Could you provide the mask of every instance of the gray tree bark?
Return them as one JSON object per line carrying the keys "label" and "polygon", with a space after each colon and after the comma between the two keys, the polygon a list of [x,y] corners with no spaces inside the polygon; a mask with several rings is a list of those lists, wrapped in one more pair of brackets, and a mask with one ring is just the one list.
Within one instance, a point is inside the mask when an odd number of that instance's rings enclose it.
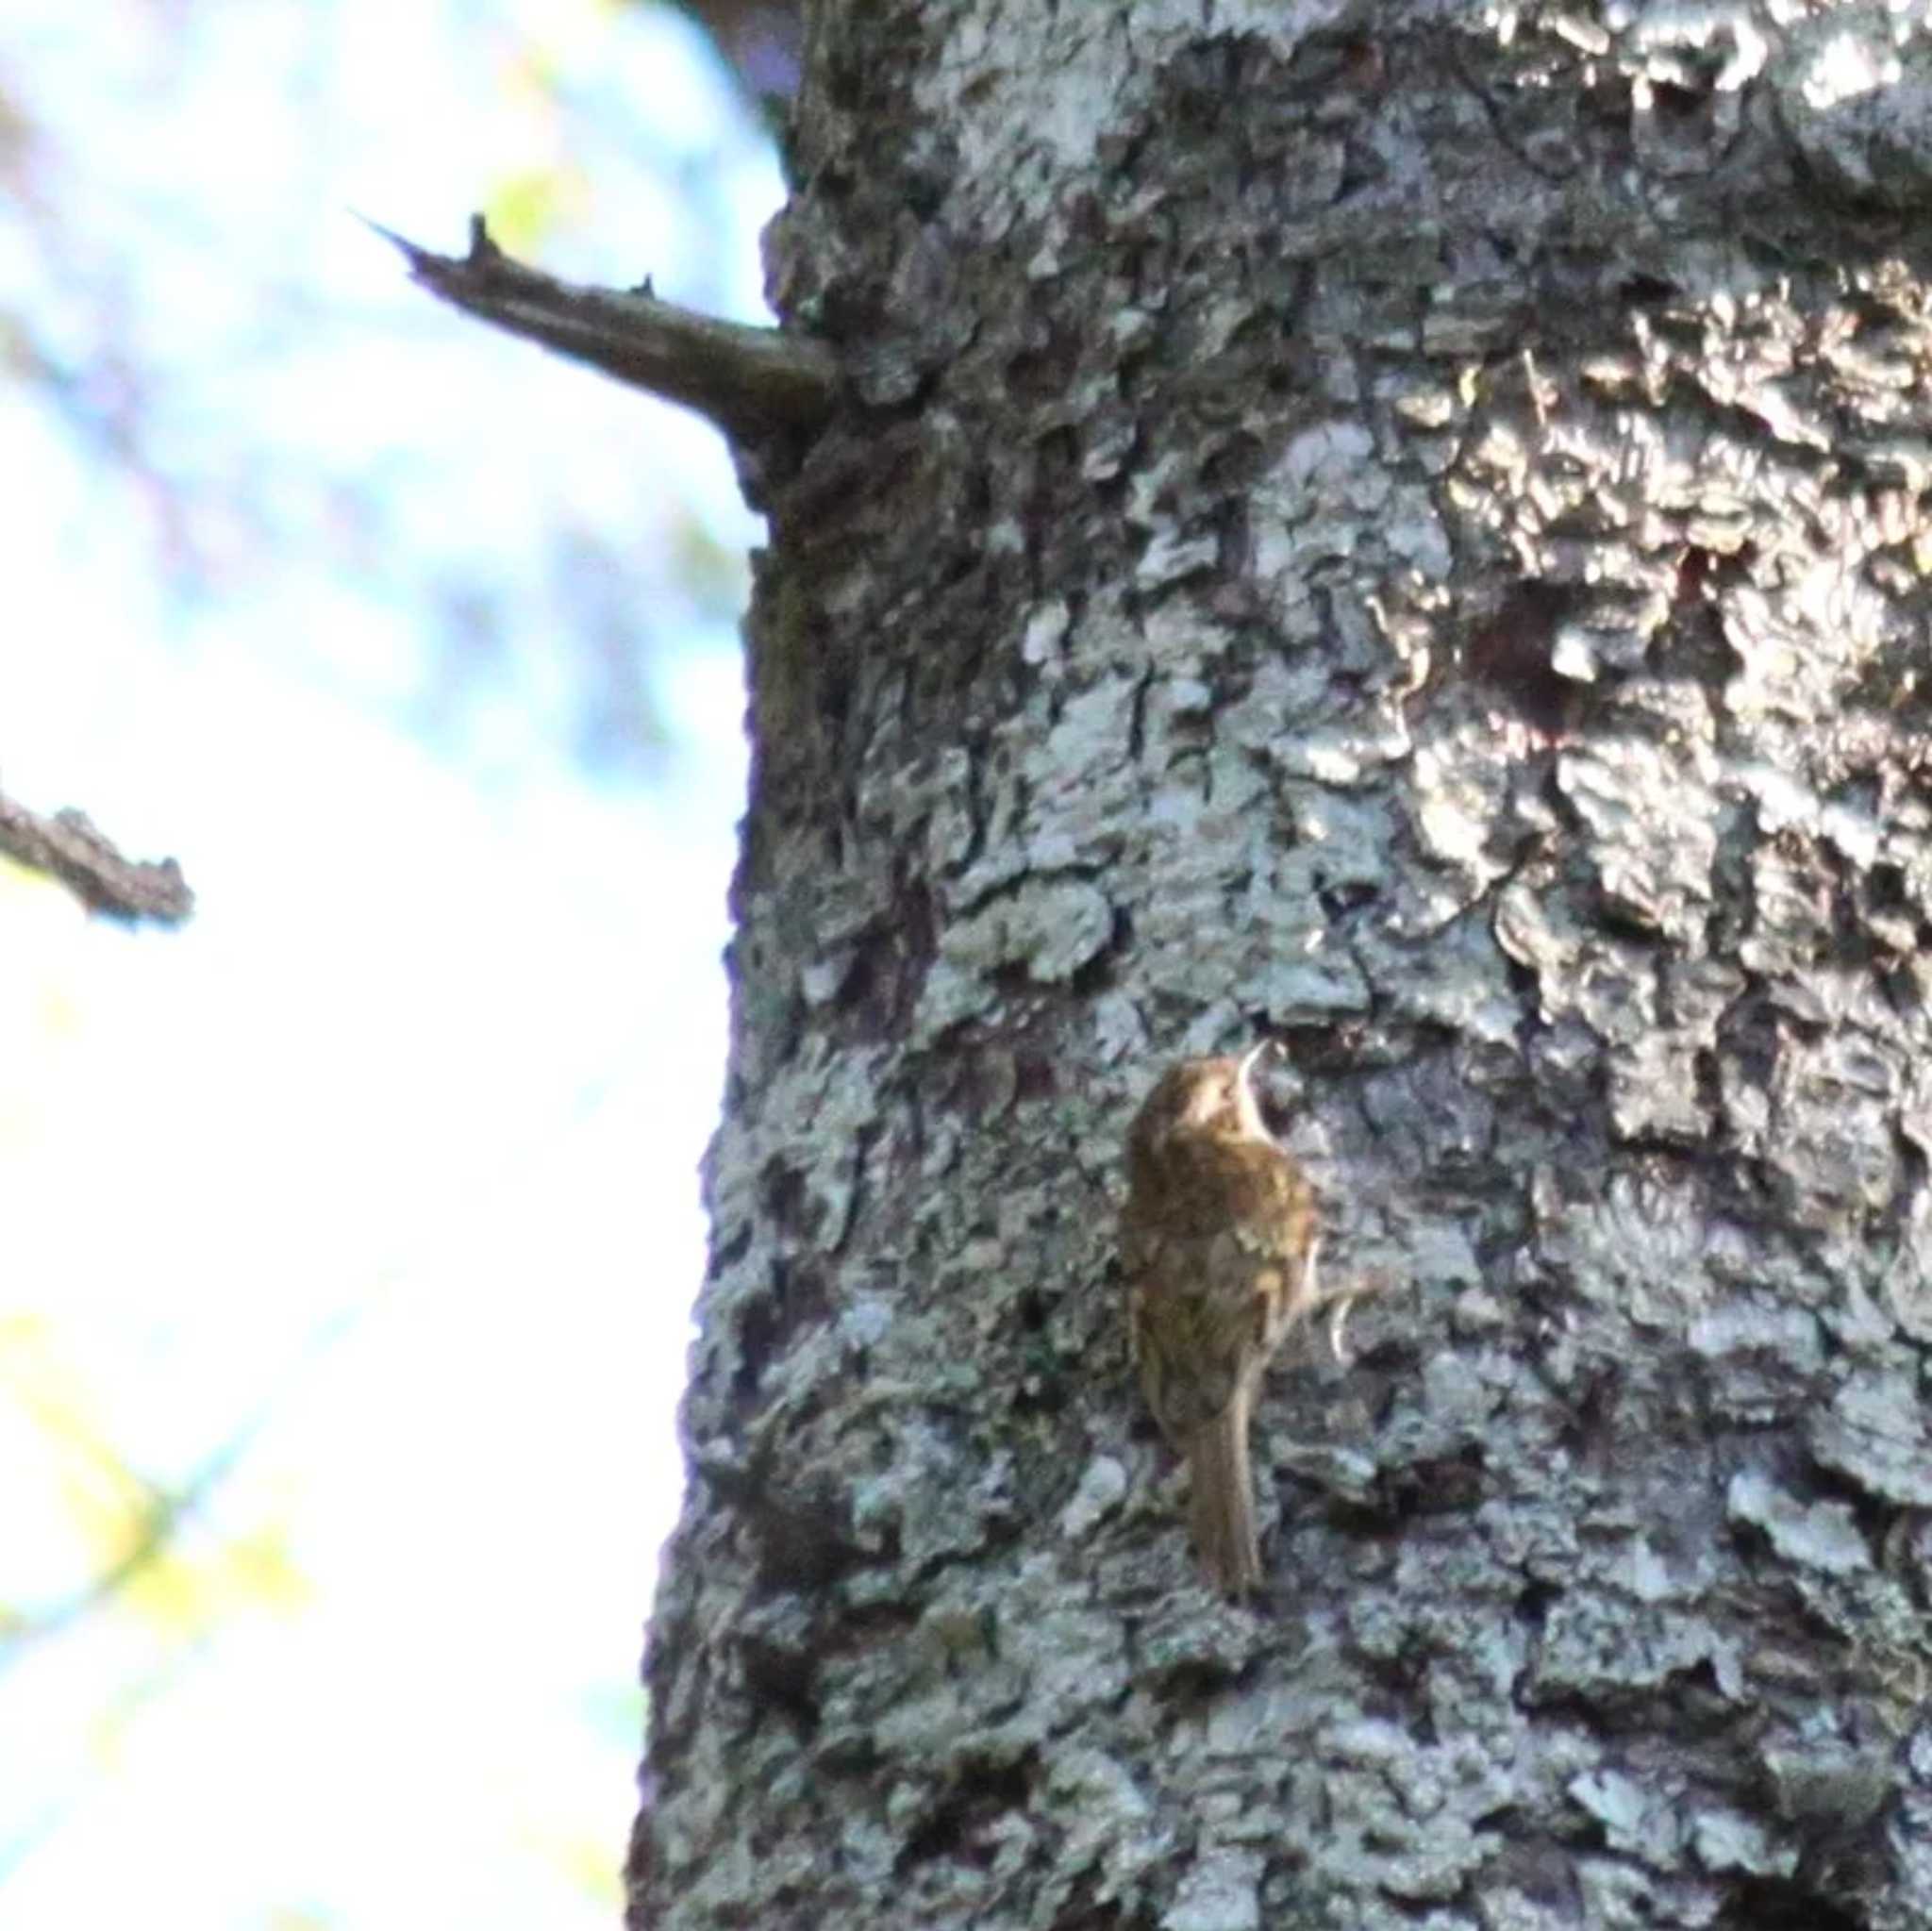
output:
{"label": "gray tree bark", "polygon": [[[814,9],[773,289],[788,324],[836,344],[850,382],[832,426],[763,479],[773,525],[749,623],[756,775],[737,884],[728,1103],[707,1172],[713,1242],[685,1421],[692,1478],[650,1637],[651,1734],[631,1873],[632,1922],[654,1926],[1247,1926],[1924,1925],[1932,1920],[1932,1732],[1924,1721],[1932,1482],[1924,1425],[1932,791],[1926,761],[1932,61],[1924,29],[1876,4],[1507,7],[1222,0],[824,0]],[[1308,1350],[1272,1375],[1255,1432],[1269,1593],[1235,1607],[1198,1582],[1174,1471],[1130,1377],[1114,1245],[1122,1135],[1167,1061],[1273,1032],[1289,1043],[1297,1102],[1288,1139],[1321,1186],[1331,1267],[1393,1283],[1357,1316],[1352,1367]]]}

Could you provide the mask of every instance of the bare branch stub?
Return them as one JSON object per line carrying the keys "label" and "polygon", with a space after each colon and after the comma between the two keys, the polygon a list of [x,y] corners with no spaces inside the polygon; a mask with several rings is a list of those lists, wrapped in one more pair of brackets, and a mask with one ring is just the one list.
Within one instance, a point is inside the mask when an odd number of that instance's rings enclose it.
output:
{"label": "bare branch stub", "polygon": [[511,259],[490,239],[481,216],[472,216],[470,253],[461,258],[435,254],[372,222],[368,225],[401,251],[416,281],[454,306],[494,325],[701,413],[741,444],[815,428],[832,409],[839,379],[838,361],[827,345],[796,333],[727,322],[657,298],[647,282],[637,291],[617,291],[569,283]]}
{"label": "bare branch stub", "polygon": [[128,860],[80,810],[69,808],[42,817],[0,793],[0,852],[61,882],[89,910],[132,923],[146,920],[164,924],[181,924],[193,910],[193,895],[174,858],[153,861]]}

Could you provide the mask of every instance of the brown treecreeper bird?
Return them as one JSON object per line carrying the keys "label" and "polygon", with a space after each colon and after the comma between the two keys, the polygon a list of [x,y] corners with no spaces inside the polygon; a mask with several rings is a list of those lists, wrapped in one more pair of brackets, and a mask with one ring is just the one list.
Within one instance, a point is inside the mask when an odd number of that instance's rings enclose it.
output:
{"label": "brown treecreeper bird", "polygon": [[1167,1070],[1134,1120],[1127,1142],[1128,1191],[1122,1217],[1122,1252],[1129,1289],[1132,1346],[1146,1398],[1167,1438],[1190,1464],[1191,1540],[1211,1582],[1238,1596],[1257,1586],[1261,1575],[1248,1453],[1250,1411],[1266,1364],[1285,1338],[1316,1307],[1317,1203],[1307,1178],[1263,1121],[1254,1084],[1255,1069],[1270,1041],[1241,1056],[1185,1059]]}

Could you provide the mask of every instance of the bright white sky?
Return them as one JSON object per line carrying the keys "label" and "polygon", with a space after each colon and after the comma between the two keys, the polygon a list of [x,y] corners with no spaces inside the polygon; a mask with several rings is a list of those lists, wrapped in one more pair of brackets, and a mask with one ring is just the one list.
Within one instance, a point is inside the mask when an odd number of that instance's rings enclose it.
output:
{"label": "bright white sky", "polygon": [[[571,761],[541,665],[448,735],[416,729],[430,622],[393,580],[364,581],[331,510],[330,481],[376,491],[425,558],[518,561],[559,512],[663,565],[672,501],[730,548],[756,541],[722,448],[703,426],[433,308],[346,209],[457,250],[468,210],[516,170],[578,169],[584,207],[544,257],[558,270],[756,313],[756,230],[781,191],[694,37],[642,9],[612,19],[591,0],[469,3],[92,8],[31,0],[0,31],[0,68],[65,153],[62,245],[127,262],[129,358],[192,372],[156,401],[188,475],[246,445],[282,541],[185,609],[158,591],[141,490],[94,465],[33,389],[1,385],[0,783],[24,804],[81,806],[135,856],[177,856],[201,901],[181,935],[132,934],[85,918],[54,888],[0,875],[0,1609],[33,1617],[87,1587],[100,1561],[80,1532],[88,1474],[48,1423],[80,1414],[142,1474],[175,1484],[240,1437],[241,1458],[180,1548],[192,1560],[256,1532],[280,1533],[308,1594],[172,1638],[155,1609],[111,1605],[0,1659],[0,1922],[28,1926],[605,1926],[634,1801],[635,1676],[654,1556],[677,1503],[673,1415],[703,1243],[694,1172],[723,1075],[724,896],[743,774],[735,638],[680,618],[673,591],[638,619],[678,742],[658,786],[594,787]],[[76,355],[89,324],[0,221],[0,309],[31,309]],[[722,158],[731,230],[695,247],[663,169]],[[507,82],[526,27],[562,75],[562,111]]]}

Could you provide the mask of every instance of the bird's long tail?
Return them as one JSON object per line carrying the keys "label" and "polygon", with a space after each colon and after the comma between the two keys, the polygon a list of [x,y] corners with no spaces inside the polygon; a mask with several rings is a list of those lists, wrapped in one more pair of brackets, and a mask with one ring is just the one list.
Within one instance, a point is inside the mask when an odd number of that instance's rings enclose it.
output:
{"label": "bird's long tail", "polygon": [[1186,1447],[1191,1478],[1191,1527],[1194,1547],[1211,1583],[1228,1594],[1241,1596],[1259,1586],[1261,1574],[1249,1458],[1249,1397],[1243,1390],[1218,1418],[1195,1432]]}

